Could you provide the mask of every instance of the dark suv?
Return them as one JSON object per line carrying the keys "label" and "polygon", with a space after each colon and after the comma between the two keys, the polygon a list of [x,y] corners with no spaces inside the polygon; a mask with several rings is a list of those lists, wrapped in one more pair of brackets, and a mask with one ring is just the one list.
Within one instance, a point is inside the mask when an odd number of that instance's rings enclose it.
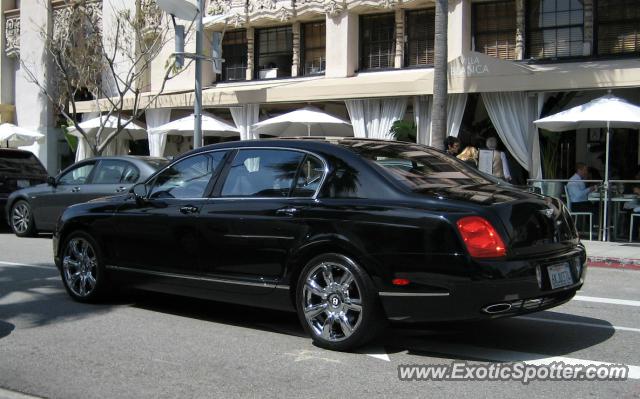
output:
{"label": "dark suv", "polygon": [[9,194],[17,190],[46,182],[47,178],[47,171],[35,155],[28,151],[6,148],[0,148],[0,209],[4,209]]}

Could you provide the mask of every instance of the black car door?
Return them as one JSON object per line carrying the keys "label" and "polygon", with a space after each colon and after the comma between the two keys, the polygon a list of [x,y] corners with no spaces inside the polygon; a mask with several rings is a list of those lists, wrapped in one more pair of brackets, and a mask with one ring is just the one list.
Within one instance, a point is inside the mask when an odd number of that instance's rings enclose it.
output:
{"label": "black car door", "polygon": [[143,201],[128,200],[118,211],[115,216],[117,235],[114,240],[117,266],[141,271],[167,273],[184,275],[198,273],[198,255],[203,250],[199,222],[199,215],[213,184],[212,179],[220,169],[227,151],[214,151],[194,155],[180,160],[166,168],[147,183],[148,197]]}
{"label": "black car door", "polygon": [[304,209],[312,203],[316,191],[309,188],[292,198],[291,192],[296,193],[294,182],[305,164],[313,164],[312,169],[320,165],[321,175],[324,168],[317,158],[309,158],[313,162],[305,162],[307,154],[300,151],[277,149],[240,149],[232,161],[226,167],[226,178],[217,182],[213,197],[205,205],[201,213],[204,240],[208,256],[201,256],[202,267],[208,274],[236,282],[225,289],[250,293],[266,293],[275,285],[283,273],[287,257],[292,247],[305,236],[307,227],[303,220]]}
{"label": "black car door", "polygon": [[78,203],[84,202],[91,199],[86,189],[91,180],[96,163],[94,159],[76,164],[62,172],[56,179],[56,185],[44,187],[42,191],[33,195],[31,201],[36,222],[39,228],[46,230],[51,230],[66,207]]}

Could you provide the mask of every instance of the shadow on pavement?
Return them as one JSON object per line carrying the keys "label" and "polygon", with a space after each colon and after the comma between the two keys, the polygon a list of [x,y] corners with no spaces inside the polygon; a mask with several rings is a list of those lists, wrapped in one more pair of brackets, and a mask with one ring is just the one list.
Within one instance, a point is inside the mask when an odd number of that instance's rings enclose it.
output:
{"label": "shadow on pavement", "polygon": [[135,307],[148,310],[193,318],[209,322],[244,327],[302,337],[307,336],[299,322],[296,314],[292,312],[279,311],[205,300],[164,294],[138,291],[133,291],[131,295]]}
{"label": "shadow on pavement", "polygon": [[[462,360],[499,360],[501,359],[481,358],[449,353],[451,348],[466,346],[516,352],[522,352],[515,357],[525,357],[538,358],[537,354],[548,356],[562,356],[597,345],[611,338],[615,333],[613,326],[605,320],[550,311],[528,314],[523,318],[507,318],[479,322],[459,323],[437,326],[433,329],[420,331],[396,329],[384,339],[384,345],[389,353],[405,351],[417,355],[427,355],[431,357],[456,358]],[[525,358],[515,360],[531,360]]]}
{"label": "shadow on pavement", "polygon": [[9,335],[15,328],[13,324],[0,320],[0,339],[5,337]]}
{"label": "shadow on pavement", "polygon": [[[591,347],[611,338],[615,332],[610,323],[604,320],[546,311],[528,316],[579,323],[596,324],[602,328],[571,324],[561,324],[518,318],[502,319],[479,322],[436,324],[417,329],[406,326],[394,326],[388,329],[387,333],[371,346],[383,346],[388,353],[407,352],[411,354],[452,359],[452,354],[447,352],[447,346],[460,345],[552,356],[560,356]],[[249,328],[308,338],[295,313],[269,310],[183,297],[154,293],[136,294],[134,306],[143,309],[198,319],[210,322]],[[497,360],[470,358],[466,360]]]}
{"label": "shadow on pavement", "polygon": [[110,311],[114,304],[96,305],[82,304],[72,301],[65,292],[57,269],[49,264],[36,265],[37,267],[10,266],[0,265],[0,320],[18,319],[27,327],[37,327],[58,322],[93,316]]}

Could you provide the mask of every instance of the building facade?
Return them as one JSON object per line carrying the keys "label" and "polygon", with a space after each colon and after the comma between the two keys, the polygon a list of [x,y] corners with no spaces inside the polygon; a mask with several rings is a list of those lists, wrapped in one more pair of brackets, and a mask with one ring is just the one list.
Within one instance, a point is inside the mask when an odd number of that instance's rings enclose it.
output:
{"label": "building facade", "polygon": [[[417,142],[439,146],[443,135],[430,132],[431,99],[433,94],[434,4],[432,0],[209,0],[206,4],[206,53],[210,55],[215,32],[225,32],[220,46],[224,62],[220,71],[207,61],[204,67],[204,108],[236,123],[244,138],[253,138],[250,125],[265,117],[310,104],[352,121],[356,137],[392,138],[388,129],[396,119],[417,124]],[[592,132],[575,132],[556,138],[541,138],[531,121],[611,92],[640,104],[640,2],[631,0],[449,0],[448,19],[449,99],[447,135],[459,135],[465,144],[479,145],[487,135],[497,135],[524,177],[553,177],[569,177],[575,161],[584,161],[601,169],[599,136]],[[40,78],[51,75],[46,54],[37,32],[63,22],[58,11],[66,6],[64,1],[0,0],[2,11],[1,97],[0,119],[45,133],[48,139],[39,152],[51,172],[61,166],[61,156],[69,152],[59,132],[54,108],[23,72],[21,65],[29,64]],[[145,121],[149,127],[184,116],[193,105],[194,72],[192,67],[167,84],[163,94],[153,103]],[[168,42],[153,63],[145,85],[149,98],[159,90],[174,43]],[[626,176],[638,167],[638,139],[635,133],[614,144],[628,153]],[[147,24],[170,23],[157,12],[154,0],[142,0],[137,12],[144,12]],[[107,25],[114,10],[132,5],[123,0],[94,1]],[[99,112],[95,101],[79,103],[81,113]],[[170,144],[149,143],[153,155],[161,155]],[[187,40],[187,51],[193,51],[193,40]],[[559,149],[552,156],[546,146]]]}

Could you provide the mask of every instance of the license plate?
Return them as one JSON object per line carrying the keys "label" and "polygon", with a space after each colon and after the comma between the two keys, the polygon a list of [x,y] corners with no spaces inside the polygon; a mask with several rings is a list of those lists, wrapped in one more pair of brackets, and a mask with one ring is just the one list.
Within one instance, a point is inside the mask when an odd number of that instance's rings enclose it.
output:
{"label": "license plate", "polygon": [[562,264],[554,265],[547,268],[550,280],[551,288],[554,289],[566,286],[573,284],[573,280],[568,262]]}
{"label": "license plate", "polygon": [[30,184],[29,180],[19,179],[17,181],[17,187],[20,188],[25,188],[30,186]]}

